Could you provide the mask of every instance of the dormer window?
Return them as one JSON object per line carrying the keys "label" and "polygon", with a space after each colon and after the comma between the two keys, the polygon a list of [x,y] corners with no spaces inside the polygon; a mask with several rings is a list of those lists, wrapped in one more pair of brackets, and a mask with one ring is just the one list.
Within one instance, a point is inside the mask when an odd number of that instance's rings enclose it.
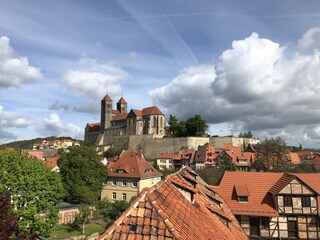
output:
{"label": "dormer window", "polygon": [[150,173],[154,171],[151,169],[147,169],[146,168],[145,173]]}
{"label": "dormer window", "polygon": [[248,201],[248,196],[239,196],[239,199],[238,197],[239,202],[247,203]]}
{"label": "dormer window", "polygon": [[119,169],[115,172],[120,173],[128,173],[123,169]]}

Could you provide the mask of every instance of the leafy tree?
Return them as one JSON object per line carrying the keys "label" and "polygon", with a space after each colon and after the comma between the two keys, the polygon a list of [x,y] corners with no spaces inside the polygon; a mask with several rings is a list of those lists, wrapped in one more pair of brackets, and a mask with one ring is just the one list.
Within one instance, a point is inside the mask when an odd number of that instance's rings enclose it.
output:
{"label": "leafy tree", "polygon": [[119,148],[115,148],[117,147],[113,148],[109,148],[108,150],[104,152],[103,156],[107,158],[118,156],[122,153],[123,149]]}
{"label": "leafy tree", "polygon": [[10,239],[13,233],[17,230],[18,226],[17,221],[18,220],[12,209],[9,196],[8,196],[7,192],[3,191],[0,194],[0,239]]}
{"label": "leafy tree", "polygon": [[85,233],[85,224],[89,222],[90,210],[88,206],[86,205],[81,204],[77,207],[79,208],[79,213],[77,214],[73,223],[72,226],[74,229],[79,230],[81,229],[82,233]]}
{"label": "leafy tree", "polygon": [[64,192],[63,186],[60,177],[57,173],[53,172],[41,162],[36,160],[30,160],[27,155],[22,155],[16,152],[0,152],[0,189],[6,189],[9,193],[14,206],[15,212],[18,217],[18,234],[23,233],[30,236],[32,235],[49,236],[52,229],[58,220],[58,211],[56,206],[62,199]]}
{"label": "leafy tree", "polygon": [[248,132],[241,133],[240,131],[239,137],[248,138],[253,138],[253,134],[252,133],[250,129]]}
{"label": "leafy tree", "polygon": [[195,136],[200,133],[204,132],[208,129],[208,125],[206,123],[201,117],[200,115],[195,115],[195,117],[190,118],[185,121],[179,121],[175,116],[171,115],[170,114],[170,118],[168,122],[172,131],[174,136],[182,137],[187,136]]}
{"label": "leafy tree", "polygon": [[236,166],[229,157],[227,158],[222,162],[220,166],[222,169],[222,171],[235,171],[237,170]]}
{"label": "leafy tree", "polygon": [[189,118],[185,123],[185,125],[188,137],[189,136],[195,136],[206,131],[208,129],[208,125],[206,123],[201,117],[200,115],[195,115],[195,117]]}
{"label": "leafy tree", "polygon": [[270,170],[274,168],[280,167],[284,167],[286,164],[286,159],[285,155],[286,151],[286,144],[284,139],[280,137],[276,137],[278,138],[265,139],[262,143],[261,141],[259,148],[257,150],[257,160],[260,161]]}
{"label": "leafy tree", "polygon": [[263,171],[263,172],[267,171],[267,169],[265,165],[263,164],[264,163],[258,160],[256,160],[251,166],[251,167],[249,168],[254,169],[258,172]]}
{"label": "leafy tree", "polygon": [[225,172],[220,169],[213,167],[204,167],[206,168],[197,169],[196,172],[207,184],[211,185],[215,185],[221,177],[223,174]]}
{"label": "leafy tree", "polygon": [[97,208],[99,212],[103,217],[104,221],[106,221],[107,225],[106,227],[109,227],[121,214],[121,213],[129,207],[129,204],[125,201],[116,201],[112,203],[110,200],[106,199],[103,200],[98,202],[97,207]]}
{"label": "leafy tree", "polygon": [[61,155],[58,161],[58,165],[60,169],[60,173],[66,190],[68,194],[66,198],[66,201],[78,204],[93,204],[98,200],[103,184],[106,180],[107,176],[107,171],[106,167],[102,164],[100,160],[100,156],[96,153],[95,149],[85,146],[72,146],[66,151]]}

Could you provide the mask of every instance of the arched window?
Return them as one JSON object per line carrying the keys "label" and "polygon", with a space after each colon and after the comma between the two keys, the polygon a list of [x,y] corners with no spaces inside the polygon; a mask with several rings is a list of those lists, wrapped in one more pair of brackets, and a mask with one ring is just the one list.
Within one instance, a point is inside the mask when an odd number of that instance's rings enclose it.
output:
{"label": "arched window", "polygon": [[157,120],[155,116],[153,118],[153,127],[156,127],[157,125],[157,121],[156,123]]}

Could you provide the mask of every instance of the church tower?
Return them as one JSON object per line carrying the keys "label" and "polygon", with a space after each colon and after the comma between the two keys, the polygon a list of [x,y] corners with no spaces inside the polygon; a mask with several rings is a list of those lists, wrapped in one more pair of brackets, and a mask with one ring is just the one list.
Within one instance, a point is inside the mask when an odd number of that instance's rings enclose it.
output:
{"label": "church tower", "polygon": [[107,94],[101,101],[101,125],[100,132],[103,134],[105,129],[110,127],[111,126],[112,114],[112,108],[113,102],[109,95]]}
{"label": "church tower", "polygon": [[117,103],[117,110],[121,113],[127,113],[127,103],[126,101],[122,96]]}

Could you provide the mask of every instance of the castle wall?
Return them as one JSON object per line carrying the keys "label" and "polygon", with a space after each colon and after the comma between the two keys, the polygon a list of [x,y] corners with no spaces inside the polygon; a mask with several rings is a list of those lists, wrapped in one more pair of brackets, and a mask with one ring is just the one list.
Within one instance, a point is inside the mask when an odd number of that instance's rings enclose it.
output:
{"label": "castle wall", "polygon": [[260,143],[260,141],[259,139],[251,138],[247,138],[235,137],[229,136],[231,137],[210,137],[210,145],[212,145],[216,148],[219,149],[221,148],[223,144],[230,144],[230,143],[235,147],[243,147],[243,143],[244,144],[247,146],[249,144],[255,144]]}

